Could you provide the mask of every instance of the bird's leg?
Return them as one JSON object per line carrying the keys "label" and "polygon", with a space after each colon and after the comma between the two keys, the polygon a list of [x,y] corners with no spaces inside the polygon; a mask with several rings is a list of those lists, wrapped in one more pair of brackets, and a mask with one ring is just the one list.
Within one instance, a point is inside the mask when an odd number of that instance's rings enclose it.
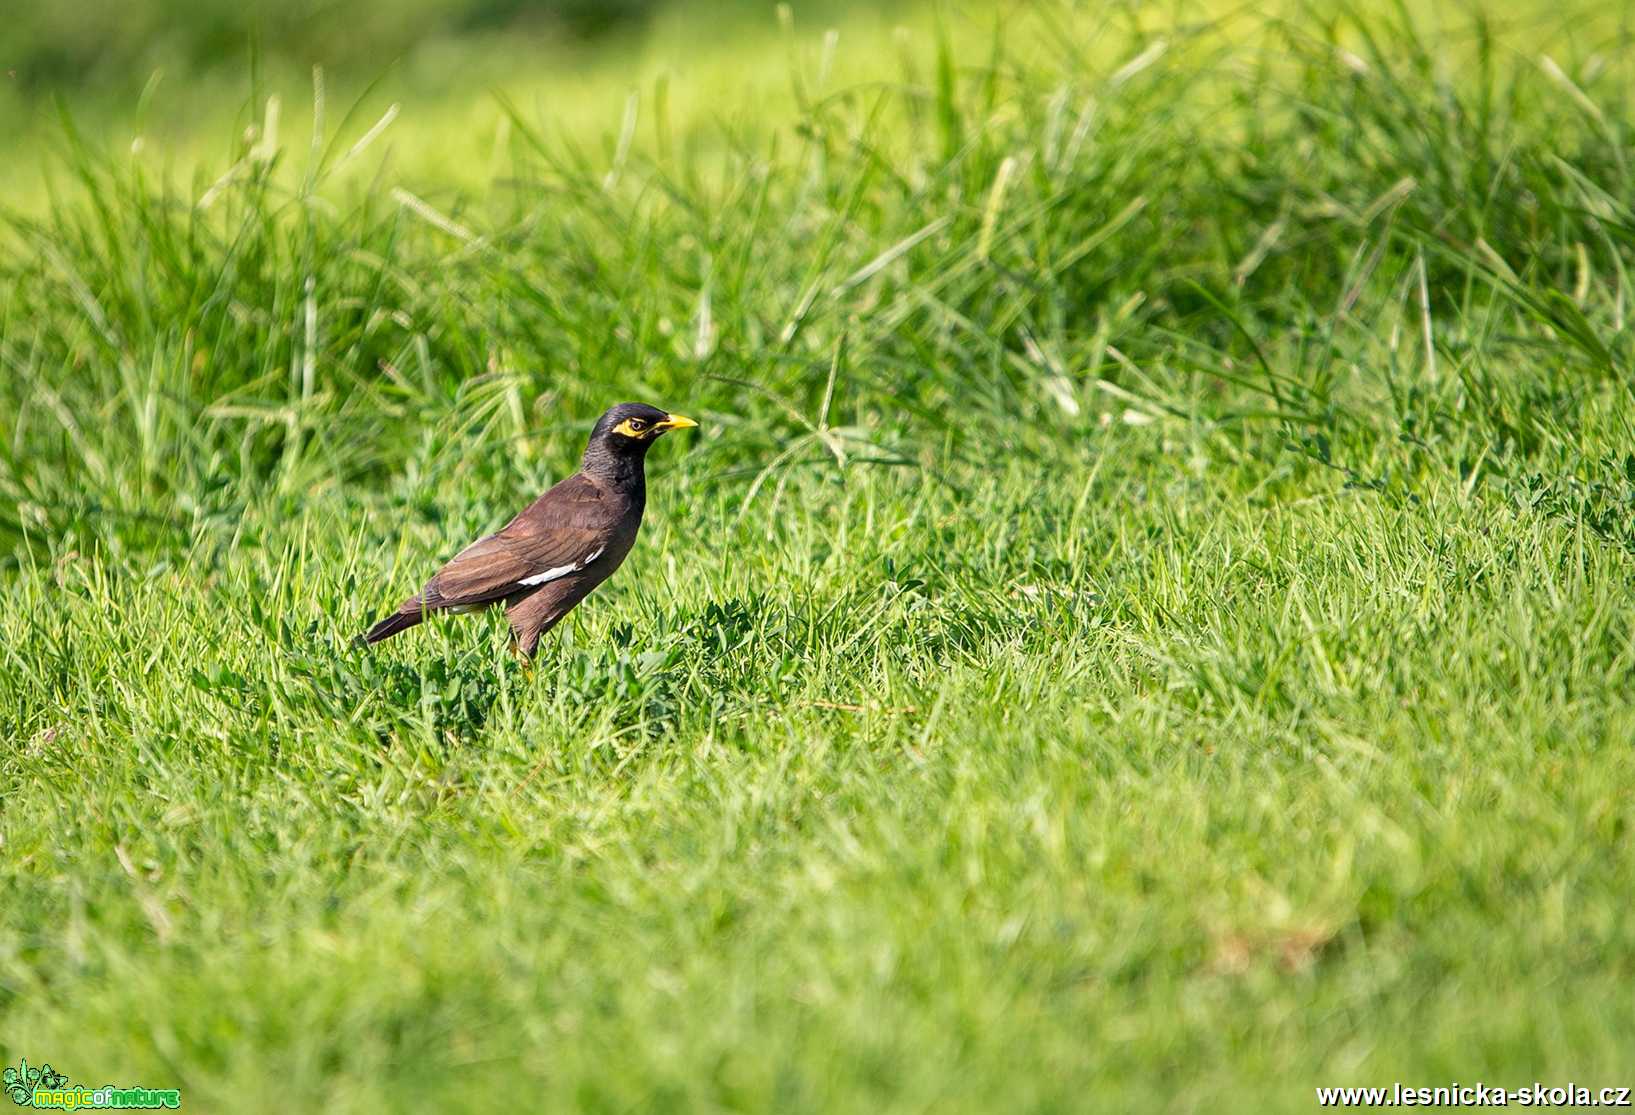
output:
{"label": "bird's leg", "polygon": [[532,655],[526,652],[522,647],[520,640],[513,638],[511,642],[511,651],[520,662],[525,672],[531,677],[533,666],[533,660]]}

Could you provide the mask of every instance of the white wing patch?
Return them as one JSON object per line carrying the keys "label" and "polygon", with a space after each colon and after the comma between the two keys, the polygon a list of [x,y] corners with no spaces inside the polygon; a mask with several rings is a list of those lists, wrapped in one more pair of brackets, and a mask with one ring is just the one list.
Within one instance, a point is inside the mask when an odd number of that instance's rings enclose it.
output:
{"label": "white wing patch", "polygon": [[553,581],[582,570],[601,556],[605,547],[598,549],[582,560],[573,564],[555,567],[536,575],[519,580],[518,585],[524,587],[533,587]]}
{"label": "white wing patch", "polygon": [[574,572],[580,567],[576,565],[567,565],[554,567],[534,576],[521,579],[517,583],[521,586],[530,587],[540,585],[558,579]]}

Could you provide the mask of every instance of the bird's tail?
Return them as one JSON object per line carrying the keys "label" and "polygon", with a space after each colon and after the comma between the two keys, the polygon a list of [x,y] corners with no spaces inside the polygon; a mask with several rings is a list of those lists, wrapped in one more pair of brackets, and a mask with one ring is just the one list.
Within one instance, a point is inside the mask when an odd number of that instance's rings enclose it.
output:
{"label": "bird's tail", "polygon": [[365,645],[377,643],[398,633],[421,623],[425,615],[418,597],[405,603],[400,610],[374,624],[366,633],[359,637],[358,642]]}

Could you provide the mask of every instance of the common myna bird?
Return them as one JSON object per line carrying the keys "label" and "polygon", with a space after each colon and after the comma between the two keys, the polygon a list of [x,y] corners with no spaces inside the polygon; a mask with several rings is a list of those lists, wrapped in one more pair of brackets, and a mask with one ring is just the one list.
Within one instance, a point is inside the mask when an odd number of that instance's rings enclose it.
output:
{"label": "common myna bird", "polygon": [[439,570],[420,591],[361,637],[371,645],[416,625],[435,612],[467,612],[504,604],[518,653],[531,660],[540,638],[621,565],[635,542],[645,507],[644,458],[654,441],[668,431],[698,426],[694,420],[639,403],[622,403],[604,413],[593,428],[579,471],[551,488],[497,532],[470,544]]}

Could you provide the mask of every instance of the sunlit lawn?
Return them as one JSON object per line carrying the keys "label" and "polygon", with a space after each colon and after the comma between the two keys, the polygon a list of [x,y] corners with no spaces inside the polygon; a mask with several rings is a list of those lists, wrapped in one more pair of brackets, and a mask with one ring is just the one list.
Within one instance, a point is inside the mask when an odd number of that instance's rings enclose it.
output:
{"label": "sunlit lawn", "polygon": [[[1631,282],[1635,229],[1630,44],[1613,5],[1532,5],[1481,28],[1469,15],[1408,23],[1397,9],[1189,24],[1049,6],[957,12],[844,17],[828,40],[817,25],[673,25],[554,81],[507,71],[414,109],[391,77],[348,117],[356,74],[331,75],[316,145],[311,94],[283,86],[274,137],[265,102],[213,101],[198,125],[133,156],[114,116],[51,161],[58,191],[13,208],[0,284],[0,1053],[84,1083],[178,1087],[197,1111],[640,1110],[1310,1110],[1318,1084],[1629,1083],[1635,819]],[[449,555],[573,468],[595,414],[631,398],[695,415],[701,436],[654,449],[645,532],[626,567],[550,637],[531,675],[509,656],[497,617],[441,620],[366,652],[350,639]]]}

